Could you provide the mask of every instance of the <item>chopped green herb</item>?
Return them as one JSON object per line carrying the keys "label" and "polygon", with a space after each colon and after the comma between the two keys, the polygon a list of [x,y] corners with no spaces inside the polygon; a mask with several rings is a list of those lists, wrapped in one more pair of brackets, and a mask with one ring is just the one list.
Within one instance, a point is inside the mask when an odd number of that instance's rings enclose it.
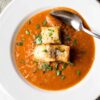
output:
{"label": "chopped green herb", "polygon": [[71,36],[69,35],[67,35],[66,38],[67,41],[70,41],[71,40]]}
{"label": "chopped green herb", "polygon": [[76,45],[77,45],[77,39],[74,39],[73,44]]}
{"label": "chopped green herb", "polygon": [[59,70],[57,70],[56,73],[57,76],[61,75],[61,71]]}
{"label": "chopped green herb", "polygon": [[48,64],[42,64],[44,65],[40,66],[39,70],[40,69],[44,71],[51,71],[52,69],[52,67]]}
{"label": "chopped green herb", "polygon": [[46,26],[47,22],[45,19],[42,24],[44,26]]}
{"label": "chopped green herb", "polygon": [[76,73],[78,73],[76,74],[80,76],[81,75],[81,71],[79,70],[78,69]]}
{"label": "chopped green herb", "polygon": [[36,42],[35,40],[36,44],[42,44],[42,36],[40,35],[39,34],[36,38]]}
{"label": "chopped green herb", "polygon": [[40,25],[38,23],[36,26],[36,29],[39,29],[40,27]]}
{"label": "chopped green herb", "polygon": [[58,70],[58,68],[59,64],[57,62],[55,66],[56,70]]}
{"label": "chopped green herb", "polygon": [[72,66],[76,65],[72,62],[70,61],[67,63],[70,64]]}
{"label": "chopped green herb", "polygon": [[64,74],[63,76],[62,74],[61,79],[64,80],[65,78]]}
{"label": "chopped green herb", "polygon": [[28,30],[27,30],[24,32],[28,35],[30,35],[30,31]]}
{"label": "chopped green herb", "polygon": [[53,29],[48,29],[49,33],[49,36],[52,36],[54,31]]}
{"label": "chopped green herb", "polygon": [[45,48],[43,51],[44,52],[48,52]]}
{"label": "chopped green herb", "polygon": [[48,31],[53,32],[55,31],[52,29],[48,29]]}
{"label": "chopped green herb", "polygon": [[67,64],[65,62],[62,67],[62,71],[63,70],[66,68]]}
{"label": "chopped green herb", "polygon": [[48,72],[50,70],[51,72],[52,68],[50,65],[47,69]]}
{"label": "chopped green herb", "polygon": [[19,42],[15,44],[18,46],[23,46],[23,42]]}
{"label": "chopped green herb", "polygon": [[49,32],[49,36],[52,36],[54,34],[50,33]]}

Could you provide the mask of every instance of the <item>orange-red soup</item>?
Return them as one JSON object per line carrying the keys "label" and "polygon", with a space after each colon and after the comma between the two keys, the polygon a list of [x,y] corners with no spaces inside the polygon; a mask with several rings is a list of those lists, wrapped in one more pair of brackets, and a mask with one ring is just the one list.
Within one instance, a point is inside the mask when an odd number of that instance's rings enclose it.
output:
{"label": "orange-red soup", "polygon": [[[41,66],[41,62],[36,62],[34,59],[33,51],[35,46],[36,46],[35,42],[35,38],[41,31],[41,26],[51,26],[46,22],[44,22],[46,18],[46,17],[50,12],[50,11],[55,9],[51,9],[49,10],[47,10],[32,16],[32,17],[25,22],[19,30],[17,35],[16,37],[14,49],[14,56],[17,68],[22,75],[27,81],[33,85],[43,89],[50,90],[59,90],[66,89],[74,85],[82,80],[86,75],[89,71],[92,65],[94,59],[95,47],[93,37],[92,37],[86,33],[81,31],[80,32],[76,32],[71,26],[66,25],[67,34],[64,34],[64,37],[70,36],[70,39],[66,41],[66,39],[64,40],[63,38],[63,44],[68,45],[71,47],[70,56],[70,60],[73,61],[69,64],[65,66],[67,67],[63,70],[61,70],[63,63],[60,63],[58,67],[61,71],[64,76],[63,79],[61,75],[56,76],[55,68],[54,68],[56,63],[58,63],[59,62],[54,62],[50,63],[50,67],[51,65],[53,69],[52,70],[47,72],[43,72],[43,71],[38,69],[39,66]],[[70,11],[79,15],[80,16],[77,12],[71,9],[63,7],[59,8],[54,8],[61,10],[61,9]],[[85,27],[89,28],[88,27],[86,23],[83,19],[82,17],[81,17],[85,26]],[[59,26],[59,23],[54,20],[54,23]],[[63,34],[62,32],[61,35]]]}

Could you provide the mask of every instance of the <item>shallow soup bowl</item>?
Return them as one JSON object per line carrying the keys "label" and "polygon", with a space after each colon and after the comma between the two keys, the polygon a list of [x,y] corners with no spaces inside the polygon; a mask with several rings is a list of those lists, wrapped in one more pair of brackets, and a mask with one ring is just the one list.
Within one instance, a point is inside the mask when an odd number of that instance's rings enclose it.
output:
{"label": "shallow soup bowl", "polygon": [[35,14],[44,10],[56,7],[68,7],[73,9],[80,13],[82,16],[86,21],[91,29],[91,30],[95,30],[98,32],[100,32],[100,27],[99,29],[100,24],[99,20],[100,16],[100,14],[98,13],[100,9],[99,5],[93,0],[91,0],[91,2],[88,0],[76,0],[72,1],[66,0],[60,1],[62,0],[52,0],[54,1],[48,0],[23,0],[15,0],[10,3],[10,4],[4,11],[0,16],[0,32],[1,34],[0,39],[1,45],[0,60],[1,58],[0,67],[0,83],[3,87],[8,93],[10,95],[14,98],[12,99],[18,100],[23,99],[21,100],[26,100],[30,99],[31,100],[36,99],[36,100],[40,99],[49,100],[54,100],[56,99],[61,100],[63,97],[63,100],[67,100],[65,99],[72,100],[76,99],[79,100],[93,100],[98,96],[100,95],[100,77],[99,79],[100,73],[100,67],[99,60],[100,54],[99,49],[100,51],[100,46],[99,44],[100,40],[95,38],[94,37],[95,45],[95,57],[94,61],[90,70],[83,80],[74,86],[70,88],[60,91],[51,91],[43,90],[34,86],[31,85],[22,78],[19,73],[16,69],[16,66],[14,62],[12,53],[13,45],[13,41],[17,31],[21,25],[26,19]]}

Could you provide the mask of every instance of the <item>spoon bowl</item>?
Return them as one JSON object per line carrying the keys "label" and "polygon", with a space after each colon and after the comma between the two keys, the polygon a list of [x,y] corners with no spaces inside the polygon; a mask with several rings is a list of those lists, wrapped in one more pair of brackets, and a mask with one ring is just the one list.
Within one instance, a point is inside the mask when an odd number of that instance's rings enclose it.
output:
{"label": "spoon bowl", "polygon": [[83,24],[82,20],[78,15],[68,11],[62,10],[54,10],[56,11],[52,11],[50,14],[63,22],[63,23],[71,25],[76,31],[83,31],[87,33],[88,33],[88,34],[100,39],[100,34],[93,32],[92,32],[84,27]]}

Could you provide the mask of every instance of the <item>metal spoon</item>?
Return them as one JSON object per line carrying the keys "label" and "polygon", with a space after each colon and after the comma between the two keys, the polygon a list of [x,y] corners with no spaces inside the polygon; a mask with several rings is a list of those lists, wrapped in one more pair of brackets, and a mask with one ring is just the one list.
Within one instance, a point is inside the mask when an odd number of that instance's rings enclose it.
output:
{"label": "metal spoon", "polygon": [[82,30],[83,31],[95,37],[100,39],[100,34],[98,34],[94,32],[92,32],[85,28],[83,25],[81,18],[77,15],[71,12],[63,10],[57,10],[50,13],[50,14],[55,17],[59,19],[65,23],[65,24],[69,24],[70,25],[75,29],[78,31]]}

